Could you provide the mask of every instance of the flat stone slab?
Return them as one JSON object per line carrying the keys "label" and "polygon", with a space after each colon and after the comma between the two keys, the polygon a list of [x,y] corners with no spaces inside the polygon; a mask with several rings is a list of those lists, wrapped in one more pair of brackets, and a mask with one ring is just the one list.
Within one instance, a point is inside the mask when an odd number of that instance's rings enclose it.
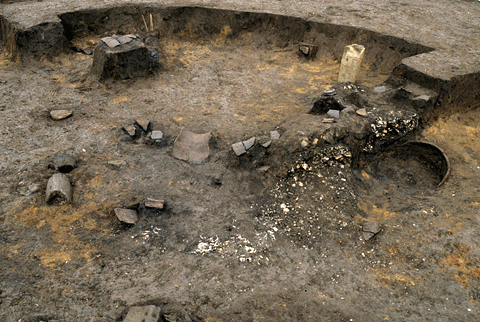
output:
{"label": "flat stone slab", "polygon": [[115,208],[114,210],[115,214],[120,221],[130,224],[135,224],[138,220],[138,216],[136,211],[130,209],[120,208]]}

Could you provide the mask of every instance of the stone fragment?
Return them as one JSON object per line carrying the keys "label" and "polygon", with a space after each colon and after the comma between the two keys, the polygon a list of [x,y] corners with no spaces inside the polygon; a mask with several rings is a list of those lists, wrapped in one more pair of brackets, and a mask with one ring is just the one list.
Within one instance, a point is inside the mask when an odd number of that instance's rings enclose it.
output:
{"label": "stone fragment", "polygon": [[130,37],[133,35],[125,35],[123,36],[118,36],[117,39],[118,42],[123,45],[124,44],[126,44],[132,41],[134,38]]}
{"label": "stone fragment", "polygon": [[326,96],[331,96],[336,95],[336,91],[335,88],[332,88],[325,90],[323,94]]}
{"label": "stone fragment", "polygon": [[356,111],[355,106],[351,105],[347,105],[343,110],[340,111],[344,114],[350,113],[354,113]]}
{"label": "stone fragment", "polygon": [[117,167],[119,168],[123,166],[127,166],[127,162],[123,160],[110,160],[112,161],[108,161],[107,164],[112,166]]}
{"label": "stone fragment", "polygon": [[345,46],[342,58],[338,80],[340,82],[350,82],[355,83],[358,76],[365,53],[365,47],[357,44]]}
{"label": "stone fragment", "polygon": [[299,47],[299,51],[306,57],[311,58],[315,58],[316,55],[318,51],[318,46],[310,44],[302,43],[300,43]]}
{"label": "stone fragment", "polygon": [[76,161],[74,157],[66,155],[58,155],[54,158],[53,162],[55,170],[56,170],[63,173],[68,173],[72,171],[76,166]]}
{"label": "stone fragment", "polygon": [[116,39],[112,37],[106,37],[101,39],[109,48],[113,48],[121,45],[121,43]]}
{"label": "stone fragment", "polygon": [[130,209],[120,208],[115,208],[114,210],[115,214],[120,221],[130,224],[135,224],[138,220],[138,216],[136,212],[136,211]]}
{"label": "stone fragment", "polygon": [[50,111],[50,115],[53,120],[62,120],[67,118],[73,115],[73,111],[64,109],[59,109],[61,110],[54,110]]}
{"label": "stone fragment", "polygon": [[124,127],[125,132],[130,136],[132,137],[136,136],[136,129],[135,125],[131,124],[133,125],[131,125]]}
{"label": "stone fragment", "polygon": [[268,165],[264,166],[263,166],[257,169],[258,171],[262,172],[266,172],[272,167],[270,166],[266,166]]}
{"label": "stone fragment", "polygon": [[373,89],[375,93],[382,93],[386,91],[386,87],[384,86],[378,86]]}
{"label": "stone fragment", "polygon": [[368,240],[381,231],[381,229],[379,225],[374,221],[368,221],[370,222],[366,222],[363,226],[363,236],[364,240]]}
{"label": "stone fragment", "polygon": [[333,118],[324,118],[322,121],[322,123],[334,123],[335,121],[335,119]]}
{"label": "stone fragment", "polygon": [[91,48],[87,48],[83,50],[83,53],[87,55],[92,55],[93,53],[93,52]]}
{"label": "stone fragment", "polygon": [[365,108],[360,108],[362,109],[359,109],[355,112],[359,115],[365,117],[367,116],[367,112]]}
{"label": "stone fragment", "polygon": [[163,209],[165,204],[164,200],[159,200],[148,198],[145,201],[145,207],[150,208]]}
{"label": "stone fragment", "polygon": [[332,117],[335,118],[339,118],[340,114],[339,110],[334,110],[332,109],[328,111],[327,114]]}
{"label": "stone fragment", "polygon": [[163,139],[163,132],[158,130],[154,131],[152,131],[150,137],[153,140],[158,141]]}
{"label": "stone fragment", "polygon": [[142,307],[136,306],[130,308],[127,315],[123,321],[124,322],[158,322],[160,319],[160,308],[150,305],[151,306],[146,306]]}
{"label": "stone fragment", "polygon": [[71,203],[72,199],[72,190],[70,182],[68,178],[65,174],[61,173],[57,173],[52,176],[48,181],[46,191],[46,203],[51,204],[59,203],[57,204]]}
{"label": "stone fragment", "polygon": [[148,132],[150,125],[150,121],[147,119],[142,119],[140,118],[135,120],[136,124],[145,132]]}
{"label": "stone fragment", "polygon": [[244,146],[242,142],[238,142],[233,144],[232,143],[232,148],[234,152],[237,156],[239,156],[245,153],[246,153],[245,147]]}
{"label": "stone fragment", "polygon": [[277,140],[280,138],[280,135],[278,131],[270,131],[270,136],[272,141]]}
{"label": "stone fragment", "polygon": [[267,148],[271,145],[272,141],[273,140],[270,140],[266,141],[267,142],[261,144],[262,147]]}
{"label": "stone fragment", "polygon": [[174,143],[173,156],[178,159],[188,161],[197,164],[201,163],[207,159],[209,155],[209,141],[211,137],[211,133],[210,132],[203,134],[196,134],[188,130],[182,129],[179,135],[176,139]]}
{"label": "stone fragment", "polygon": [[415,107],[420,108],[424,108],[431,97],[427,95],[419,95],[421,96],[417,96],[412,99],[412,105]]}
{"label": "stone fragment", "polygon": [[254,146],[256,139],[257,138],[253,137],[248,140],[242,142],[245,148],[245,150],[249,150],[250,148]]}

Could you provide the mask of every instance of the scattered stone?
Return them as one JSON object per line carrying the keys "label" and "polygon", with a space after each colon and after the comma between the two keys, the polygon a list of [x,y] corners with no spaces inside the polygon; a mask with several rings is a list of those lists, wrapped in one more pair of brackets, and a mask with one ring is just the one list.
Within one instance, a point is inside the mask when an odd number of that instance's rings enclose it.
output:
{"label": "scattered stone", "polygon": [[93,53],[93,52],[91,48],[87,48],[83,50],[83,53],[87,55],[92,55]]}
{"label": "scattered stone", "polygon": [[257,138],[253,137],[248,140],[242,142],[245,148],[245,150],[249,150],[250,148],[254,146],[256,139]]}
{"label": "scattered stone", "polygon": [[145,207],[150,208],[163,209],[165,204],[164,200],[159,200],[148,198],[145,201]]}
{"label": "scattered stone", "polygon": [[365,117],[367,116],[367,112],[365,108],[361,108],[363,109],[359,109],[355,112],[359,115]]}
{"label": "scattered stone", "polygon": [[120,208],[115,208],[114,210],[115,214],[119,220],[128,224],[135,224],[138,220],[138,216],[136,212],[136,211],[130,209]]}
{"label": "scattered stone", "polygon": [[123,321],[124,322],[158,322],[160,318],[160,308],[159,308],[152,305],[148,306],[142,307],[135,306],[130,308],[127,315]]}
{"label": "scattered stone", "polygon": [[74,52],[81,53],[88,55],[92,55],[93,53],[93,51],[89,48],[83,49],[74,45],[72,46],[71,47],[71,48]]}
{"label": "scattered stone", "polygon": [[110,160],[112,161],[108,161],[107,164],[112,166],[117,167],[119,168],[123,166],[127,166],[127,162],[123,160]]}
{"label": "scattered stone", "polygon": [[57,173],[52,176],[48,181],[46,191],[46,204],[58,204],[71,203],[72,199],[72,190],[70,182],[68,178],[65,174],[61,173]]}
{"label": "scattered stone", "polygon": [[323,94],[326,96],[331,96],[336,95],[336,90],[335,88],[332,88],[325,90]]}
{"label": "scattered stone", "polygon": [[150,121],[147,119],[136,119],[136,123],[144,132],[148,132],[150,125]]}
{"label": "scattered stone", "polygon": [[150,137],[152,140],[159,141],[163,139],[163,132],[158,130],[154,131],[152,131]]}
{"label": "scattered stone", "polygon": [[378,86],[373,89],[375,93],[382,93],[386,91],[386,87],[384,86]]}
{"label": "scattered stone", "polygon": [[368,240],[381,231],[381,229],[379,225],[374,221],[368,221],[370,222],[366,222],[363,226],[363,236],[364,240]]}
{"label": "scattered stone", "polygon": [[234,152],[237,156],[239,156],[247,152],[242,142],[238,142],[233,144],[232,143],[232,148]]}
{"label": "scattered stone", "polygon": [[124,130],[129,136],[134,137],[136,136],[136,129],[135,125],[132,124],[132,125],[127,126],[123,128]]}
{"label": "scattered stone", "polygon": [[134,35],[125,35],[123,36],[118,36],[117,39],[118,42],[123,45],[124,44],[126,44],[130,42],[137,37]]}
{"label": "scattered stone", "polygon": [[333,118],[324,118],[322,121],[322,123],[334,123],[335,121],[335,119]]}
{"label": "scattered stone", "polygon": [[113,38],[114,37],[106,37],[101,39],[108,47],[113,48],[121,45],[121,44],[118,40]]}
{"label": "scattered stone", "polygon": [[209,155],[209,141],[211,137],[211,133],[210,132],[203,134],[196,134],[188,130],[182,129],[181,132],[174,142],[173,156],[178,159],[188,161],[197,164],[201,163],[207,159]]}
{"label": "scattered stone", "polygon": [[351,105],[347,105],[342,111],[341,109],[341,112],[346,114],[347,113],[354,113],[356,110],[355,106]]}
{"label": "scattered stone", "polygon": [[339,118],[340,114],[340,111],[338,110],[332,110],[332,109],[328,111],[327,114],[332,117],[335,118]]}
{"label": "scattered stone", "polygon": [[311,58],[315,58],[316,55],[318,51],[318,46],[310,44],[302,43],[300,43],[299,47],[299,51],[306,57]]}
{"label": "scattered stone", "polygon": [[345,46],[343,54],[338,78],[338,82],[350,82],[355,83],[361,67],[365,52],[365,47],[357,44]]}
{"label": "scattered stone", "polygon": [[67,118],[73,115],[73,111],[64,109],[60,109],[62,110],[54,110],[50,111],[50,115],[53,120],[62,120]]}
{"label": "scattered stone", "polygon": [[280,137],[280,135],[278,131],[270,131],[270,136],[272,141],[278,140]]}
{"label": "scattered stone", "polygon": [[266,141],[267,142],[261,144],[262,147],[267,148],[271,145],[272,141],[273,140],[270,140]]}
{"label": "scattered stone", "polygon": [[59,155],[54,158],[53,162],[55,170],[56,170],[63,173],[68,173],[72,171],[76,166],[76,161],[74,157],[66,155]]}
{"label": "scattered stone", "polygon": [[427,95],[419,95],[421,96],[414,97],[412,100],[412,105],[417,108],[424,108],[431,97]]}
{"label": "scattered stone", "polygon": [[257,169],[257,170],[261,172],[266,172],[272,167],[270,166],[263,166]]}

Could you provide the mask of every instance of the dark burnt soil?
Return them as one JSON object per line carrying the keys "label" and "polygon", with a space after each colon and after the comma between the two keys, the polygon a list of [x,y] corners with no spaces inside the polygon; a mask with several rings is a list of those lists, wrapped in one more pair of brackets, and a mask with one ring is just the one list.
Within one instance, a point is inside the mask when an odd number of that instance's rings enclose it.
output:
{"label": "dark burnt soil", "polygon": [[[76,14],[63,16],[70,44],[83,49],[94,49],[100,38],[116,34],[138,33],[150,48],[159,52],[162,68],[149,78],[96,81],[88,75],[93,56],[68,51],[55,57],[24,57],[23,64],[10,62],[6,48],[2,48],[0,91],[1,142],[0,175],[0,277],[0,321],[121,321],[132,306],[152,304],[161,308],[163,321],[476,321],[480,294],[479,188],[480,172],[480,117],[478,109],[450,114],[437,98],[447,96],[389,75],[403,58],[431,50],[423,46],[353,28],[308,24],[299,20],[258,14],[238,16],[228,12],[216,18],[208,10],[178,9],[164,20],[166,33],[142,31],[143,23],[126,19],[102,25],[104,12],[90,13],[93,29]],[[67,175],[73,186],[73,204],[47,205],[44,200],[47,180],[56,172],[50,164],[59,153],[76,157],[77,167]],[[443,149],[451,162],[451,175],[440,188],[438,171],[423,159],[388,152],[408,140],[428,141]],[[193,164],[173,158],[173,142],[183,128],[198,133],[212,132],[209,158],[201,164]],[[362,41],[368,51],[357,85],[336,83],[343,45]],[[335,86],[339,97],[366,110],[366,116],[344,112],[332,123],[323,122],[327,115],[310,110],[324,91]],[[151,145],[144,131],[132,138],[122,128],[143,120],[151,121],[150,130],[162,130],[166,136],[161,143]],[[255,136],[264,143],[275,129],[281,136],[267,147],[257,144],[245,154],[237,158],[230,145]],[[120,223],[113,212],[118,206],[137,210],[140,220],[134,225]],[[300,40],[323,45],[314,60],[302,57],[297,50]],[[54,122],[48,113],[55,109],[72,109],[73,117]],[[366,241],[362,226],[374,220],[382,230]],[[144,207],[145,198],[165,199],[166,209],[158,210]],[[119,17],[127,17],[128,9],[118,9]],[[385,92],[372,90],[374,86],[384,84]],[[429,96],[421,105],[418,96]]]}

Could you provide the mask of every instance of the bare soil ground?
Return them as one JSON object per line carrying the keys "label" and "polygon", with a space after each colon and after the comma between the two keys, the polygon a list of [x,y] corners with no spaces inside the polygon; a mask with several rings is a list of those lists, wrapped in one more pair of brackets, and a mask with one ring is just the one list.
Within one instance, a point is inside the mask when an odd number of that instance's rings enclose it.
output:
{"label": "bare soil ground", "polygon": [[[131,306],[152,304],[161,308],[163,321],[476,321],[480,296],[480,196],[480,110],[444,113],[438,118],[423,117],[432,113],[395,96],[405,85],[386,81],[402,58],[428,51],[427,47],[382,39],[365,32],[343,33],[336,40],[313,28],[303,39],[283,37],[272,20],[263,19],[264,24],[238,31],[222,23],[210,30],[204,25],[181,24],[171,34],[143,33],[139,26],[116,24],[110,29],[68,39],[79,48],[93,48],[106,35],[136,31],[159,52],[163,67],[149,78],[98,82],[87,77],[93,57],[69,51],[55,57],[28,59],[21,64],[12,62],[2,46],[0,88],[1,146],[0,171],[0,321],[122,321]],[[356,88],[369,115],[344,114],[334,123],[323,123],[324,115],[308,114],[315,100],[329,87],[346,88],[336,83],[340,61],[339,51],[346,43],[363,40],[370,53],[363,66]],[[416,160],[379,158],[384,148],[408,139],[436,143],[450,159],[451,173],[445,184],[437,188],[439,174]],[[68,176],[73,186],[73,204],[46,205],[44,192],[48,179],[56,172],[50,165],[57,154],[73,155],[78,165]],[[172,157],[174,141],[183,128],[198,133],[212,132],[209,159],[198,166]],[[281,135],[268,149],[260,146],[237,158],[230,144],[253,137],[268,137],[273,129]],[[132,139],[122,128],[139,120],[150,120],[152,129],[166,134],[161,144],[149,145],[144,132]],[[309,61],[297,53],[299,40],[329,44],[329,49],[320,48],[317,58]],[[119,222],[112,209],[124,206],[138,210],[139,220],[134,226]],[[382,228],[372,239],[364,240],[362,226],[372,220]],[[167,207],[161,211],[143,207],[144,198],[164,199]],[[51,120],[49,112],[55,109],[71,109],[74,116],[60,121]],[[385,83],[386,93],[375,93],[371,88]]]}

